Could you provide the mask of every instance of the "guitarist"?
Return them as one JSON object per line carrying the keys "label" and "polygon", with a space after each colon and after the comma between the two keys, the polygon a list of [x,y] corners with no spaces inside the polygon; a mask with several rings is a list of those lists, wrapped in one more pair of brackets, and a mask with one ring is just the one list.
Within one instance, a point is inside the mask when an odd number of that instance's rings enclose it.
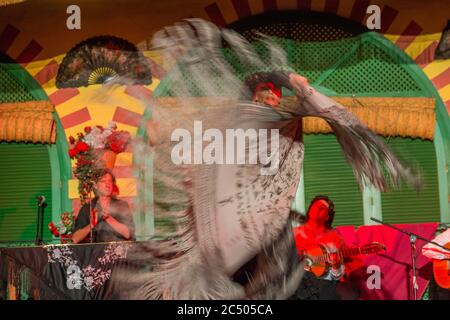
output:
{"label": "guitarist", "polygon": [[331,254],[328,262],[330,266],[328,273],[319,279],[314,276],[311,272],[306,272],[299,287],[293,297],[293,299],[308,300],[312,299],[327,300],[339,299],[336,290],[338,280],[343,277],[345,273],[343,260],[342,256],[338,253],[344,246],[344,242],[342,238],[332,227],[333,220],[335,214],[333,202],[327,196],[319,195],[312,200],[307,211],[306,216],[305,223],[294,229],[294,234],[297,250],[301,257],[303,252],[309,247],[320,244],[326,247]]}
{"label": "guitarist", "polygon": [[[444,284],[439,282],[439,280],[442,275],[438,275],[437,276],[435,272],[433,277],[430,282],[430,289],[429,294],[431,300],[450,300],[450,290],[447,283]],[[444,262],[441,260],[446,260],[450,259],[450,251],[447,251],[431,243],[428,243],[422,247],[422,254],[427,257],[434,260],[432,264]],[[450,243],[450,228],[442,232],[432,240],[432,241],[444,246]],[[444,274],[444,280],[449,277]],[[450,275],[449,271],[446,272]]]}
{"label": "guitarist", "polygon": [[[427,243],[429,244],[424,245],[422,249],[422,254],[431,259],[438,260],[450,259],[450,252],[443,249],[431,243]],[[450,242],[450,228],[445,231],[441,233],[432,240],[432,241],[437,243],[443,246]]]}

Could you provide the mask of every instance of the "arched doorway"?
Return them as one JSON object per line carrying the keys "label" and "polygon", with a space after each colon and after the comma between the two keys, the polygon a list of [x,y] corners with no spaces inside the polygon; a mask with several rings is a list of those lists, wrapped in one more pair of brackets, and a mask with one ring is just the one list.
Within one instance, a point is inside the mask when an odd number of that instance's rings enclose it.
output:
{"label": "arched doorway", "polygon": [[[298,210],[304,212],[307,203],[317,194],[329,194],[334,201],[339,214],[335,220],[337,225],[356,225],[369,224],[371,216],[383,217],[386,222],[397,223],[435,221],[450,221],[448,201],[449,187],[445,164],[449,158],[449,150],[444,141],[449,141],[450,123],[441,99],[432,84],[415,63],[399,49],[381,35],[371,32],[351,21],[322,13],[293,11],[270,13],[244,19],[228,26],[244,35],[258,51],[259,42],[253,33],[260,32],[275,37],[278,44],[287,52],[290,64],[299,73],[308,77],[311,84],[318,90],[330,96],[338,97],[352,97],[355,104],[360,104],[361,108],[367,108],[360,98],[433,98],[435,103],[434,107],[437,117],[434,139],[432,137],[385,134],[386,141],[401,158],[420,168],[425,182],[423,191],[417,195],[407,187],[399,191],[381,194],[368,186],[361,192],[358,187],[352,171],[345,161],[334,135],[318,130],[305,131],[305,155],[303,181],[300,186],[295,205]],[[170,71],[166,80],[163,80],[153,96],[171,96]],[[380,122],[385,121],[388,114],[378,111],[375,116]],[[238,73],[242,69],[230,54],[230,61]],[[417,126],[422,119],[417,117],[410,121],[410,126]],[[400,114],[394,114],[396,124],[400,122]],[[186,81],[195,82],[186,74]],[[195,84],[191,93],[195,94]]]}
{"label": "arched doorway", "polygon": [[[42,195],[46,198],[47,206],[44,217],[44,240],[51,241],[52,237],[46,226],[51,220],[58,220],[62,211],[71,211],[71,204],[68,200],[67,191],[68,191],[67,182],[71,176],[70,161],[68,157],[66,140],[58,116],[50,112],[49,116],[54,119],[56,139],[53,143],[49,141],[45,143],[26,143],[19,140],[0,143],[0,173],[2,177],[0,185],[0,242],[11,242],[34,241],[36,231],[36,197]],[[37,81],[24,69],[9,57],[2,54],[0,58],[0,103],[8,103],[12,108],[16,104],[19,109],[21,103],[37,103],[49,101],[47,96]],[[27,125],[34,125],[34,122]]]}

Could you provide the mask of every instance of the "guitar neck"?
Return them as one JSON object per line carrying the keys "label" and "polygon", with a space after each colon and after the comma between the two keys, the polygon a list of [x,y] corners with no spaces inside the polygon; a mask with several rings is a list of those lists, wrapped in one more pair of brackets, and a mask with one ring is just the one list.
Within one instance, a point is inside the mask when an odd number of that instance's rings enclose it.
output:
{"label": "guitar neck", "polygon": [[[345,248],[339,251],[342,253],[342,254],[344,258],[350,257],[362,254],[362,251],[360,247],[355,247],[351,248]],[[328,261],[329,256],[330,258],[331,253],[327,253],[316,257],[316,259],[315,260],[319,262],[324,262]]]}
{"label": "guitar neck", "polygon": [[341,251],[344,257],[350,257],[362,254],[362,251],[360,247],[354,247],[352,248],[345,248],[342,250]]}

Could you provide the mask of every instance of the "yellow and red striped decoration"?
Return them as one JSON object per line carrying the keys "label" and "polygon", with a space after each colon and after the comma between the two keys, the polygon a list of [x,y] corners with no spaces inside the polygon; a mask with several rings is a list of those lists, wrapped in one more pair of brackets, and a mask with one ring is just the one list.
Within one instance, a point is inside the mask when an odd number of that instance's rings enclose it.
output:
{"label": "yellow and red striped decoration", "polygon": [[[105,125],[111,120],[117,121],[119,128],[136,134],[145,107],[139,97],[150,97],[164,75],[165,70],[161,65],[160,57],[157,52],[145,51],[144,55],[148,58],[152,68],[153,84],[145,86],[116,87],[111,94],[114,104],[103,104],[94,99],[101,90],[101,86],[97,85],[81,88],[58,89],[55,85],[56,74],[64,55],[53,57],[49,59],[41,59],[43,48],[36,39],[28,38],[12,25],[8,23],[0,33],[0,51],[11,57],[31,74],[42,87],[55,107],[56,111],[60,118],[67,137],[83,130],[85,126]],[[409,15],[401,12],[390,4],[381,4],[382,28],[380,32],[413,59],[421,68],[436,88],[450,113],[450,60],[434,60],[434,55],[441,33],[423,35],[423,27]],[[366,0],[218,0],[192,8],[191,14],[185,15],[206,19],[220,26],[225,26],[248,16],[279,10],[306,10],[331,13],[364,24],[366,17],[366,8],[374,2]],[[136,191],[131,172],[132,155],[129,151],[118,155],[115,171],[122,194],[125,199],[131,199]],[[70,195],[73,199],[78,197],[75,180],[71,182]],[[393,30],[403,30],[400,32],[393,32]],[[172,24],[173,20],[166,23]],[[167,69],[171,66],[163,66]]]}

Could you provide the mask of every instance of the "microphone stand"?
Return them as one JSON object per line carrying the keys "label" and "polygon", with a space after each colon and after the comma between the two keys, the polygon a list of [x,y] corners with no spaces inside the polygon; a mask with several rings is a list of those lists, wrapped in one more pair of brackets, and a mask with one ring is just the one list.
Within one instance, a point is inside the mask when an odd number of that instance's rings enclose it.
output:
{"label": "microphone stand", "polygon": [[41,201],[38,197],[37,208],[37,215],[36,232],[35,243],[36,245],[40,245],[42,244],[39,233],[40,229],[41,210],[41,205],[40,207]]}
{"label": "microphone stand", "polygon": [[419,288],[418,289],[417,279],[416,256],[416,240],[419,239],[428,243],[433,244],[445,250],[450,252],[450,250],[439,244],[433,241],[431,241],[421,236],[405,230],[396,227],[390,224],[384,222],[375,218],[371,217],[371,220],[396,230],[409,236],[411,247],[411,252],[413,272],[412,286],[413,288],[414,300],[418,300],[418,296],[417,292]]}
{"label": "microphone stand", "polygon": [[92,199],[90,199],[89,202],[89,211],[90,227],[90,243],[93,243],[93,229],[92,225],[93,227],[92,214]]}
{"label": "microphone stand", "polygon": [[89,192],[90,197],[89,204],[89,210],[90,228],[90,243],[93,243],[94,241],[93,236],[94,232],[93,229],[92,212],[92,195],[91,193],[92,191]]}
{"label": "microphone stand", "polygon": [[44,216],[43,218],[44,212],[44,208],[46,207],[45,198],[41,197],[38,197],[37,206],[37,216],[36,233],[35,244],[38,245],[42,245],[43,243],[43,224]]}
{"label": "microphone stand", "polygon": [[47,206],[45,199],[44,199],[40,207],[41,207],[41,211],[40,226],[40,236],[41,244],[45,243],[44,242],[43,240],[44,238],[43,232],[44,218],[44,211]]}

